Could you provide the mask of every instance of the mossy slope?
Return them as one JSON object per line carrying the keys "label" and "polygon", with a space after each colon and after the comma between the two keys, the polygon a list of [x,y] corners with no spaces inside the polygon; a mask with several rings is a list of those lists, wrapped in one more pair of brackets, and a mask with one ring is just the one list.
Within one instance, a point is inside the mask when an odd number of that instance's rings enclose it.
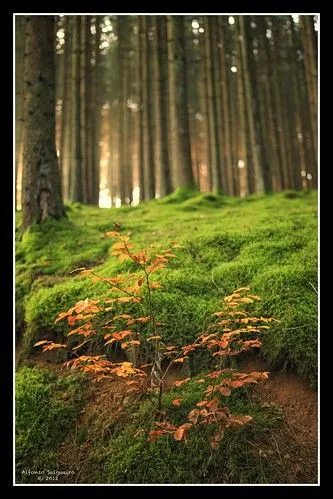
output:
{"label": "mossy slope", "polygon": [[157,242],[164,244],[176,239],[185,247],[178,251],[178,256],[159,276],[164,288],[155,294],[156,308],[162,322],[166,324],[164,334],[172,341],[179,342],[192,339],[201,332],[210,313],[218,309],[221,298],[240,286],[248,286],[263,298],[255,310],[262,315],[274,316],[281,321],[265,336],[263,352],[272,365],[289,366],[313,380],[316,376],[317,326],[317,296],[315,291],[317,279],[317,201],[315,192],[282,193],[271,196],[254,196],[241,200],[214,195],[180,191],[171,196],[140,205],[134,208],[102,209],[74,204],[68,211],[69,219],[59,222],[50,221],[31,230],[17,242],[17,296],[18,328],[24,332],[24,343],[28,351],[33,341],[44,335],[63,334],[63,325],[53,325],[58,312],[71,306],[79,299],[103,295],[103,286],[70,274],[71,270],[83,266],[95,266],[95,270],[103,275],[111,275],[131,269],[127,262],[121,264],[111,256],[109,250],[112,240],[102,236],[106,230],[113,230],[114,221],[120,224],[124,232],[131,232],[133,241],[142,246]]}

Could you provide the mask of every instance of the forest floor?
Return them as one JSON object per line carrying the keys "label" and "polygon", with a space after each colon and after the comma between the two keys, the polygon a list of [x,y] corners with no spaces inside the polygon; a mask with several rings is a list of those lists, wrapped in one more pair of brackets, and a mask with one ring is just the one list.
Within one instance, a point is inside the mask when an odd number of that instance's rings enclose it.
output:
{"label": "forest floor", "polygon": [[[279,371],[269,373],[269,378],[253,388],[248,395],[255,403],[262,407],[274,406],[283,410],[283,419],[279,426],[266,432],[262,439],[249,442],[263,461],[269,459],[276,468],[277,475],[283,475],[284,483],[291,484],[312,483],[316,482],[318,467],[318,408],[317,391],[309,386],[308,382],[297,375]],[[97,384],[90,396],[81,415],[76,422],[75,428],[62,443],[57,456],[57,462],[63,468],[75,471],[74,483],[85,483],[88,472],[90,460],[89,456],[97,435],[109,432],[110,422],[114,424],[126,414],[128,402],[121,381],[113,380],[106,380]],[[241,372],[264,371],[268,369],[267,363],[260,355],[250,354],[240,361],[238,367]],[[45,368],[57,372],[60,377],[63,373],[62,366],[53,362],[51,354],[48,359],[40,353],[29,356],[35,368]],[[173,381],[183,378],[179,368],[170,371],[165,381],[167,389],[171,389]],[[77,444],[78,436],[82,430],[90,426],[89,436],[83,444]],[[59,479],[61,483],[73,483],[72,477]]]}
{"label": "forest floor", "polygon": [[[172,195],[167,199],[142,205],[134,209],[104,210],[76,205],[68,206],[69,220],[60,225],[49,223],[20,237],[18,231],[16,297],[17,327],[21,339],[17,355],[17,469],[51,466],[74,471],[74,476],[59,477],[60,483],[317,483],[317,393],[315,388],[317,364],[317,298],[315,290],[317,270],[316,193],[287,193],[271,196],[255,196],[246,200],[234,200],[212,195]],[[123,270],[110,256],[110,241],[102,235],[113,228],[114,221],[133,234],[133,241],[140,245],[158,241],[166,244],[172,238],[185,246],[172,266],[161,277],[164,288],[156,294],[155,305],[169,341],[177,344],[194,337],[204,326],[209,314],[218,309],[221,298],[240,286],[248,286],[263,299],[256,305],[255,313],[276,318],[280,321],[264,336],[262,353],[240,359],[238,368],[245,372],[266,370],[271,372],[269,379],[229,400],[238,413],[251,414],[256,422],[251,428],[226,436],[213,461],[201,442],[190,442],[186,447],[164,440],[150,445],[140,432],[143,422],[151,419],[151,409],[145,404],[136,404],[126,395],[118,382],[89,385],[83,390],[84,382],[61,370],[61,360],[52,354],[40,355],[30,347],[33,342],[46,336],[61,341],[65,332],[63,324],[54,324],[55,317],[81,298],[98,298],[104,290],[88,280],[69,274],[76,267],[94,267],[100,275],[115,275]],[[44,415],[42,427],[43,438],[33,430],[26,431],[42,410]],[[61,408],[64,400],[71,400],[65,422]],[[192,388],[188,387],[180,395],[193,398]],[[178,375],[171,372],[169,383]]]}
{"label": "forest floor", "polygon": [[[267,442],[260,448],[265,457],[275,454],[284,470],[286,483],[307,483],[311,476],[316,480],[318,463],[318,408],[317,391],[311,388],[307,382],[295,374],[277,371],[271,373],[268,379],[257,385],[254,389],[252,397],[261,404],[273,404],[283,409],[284,416],[282,425],[276,430],[272,431]],[[246,372],[267,370],[267,363],[259,356],[246,359],[240,363],[240,370]]]}

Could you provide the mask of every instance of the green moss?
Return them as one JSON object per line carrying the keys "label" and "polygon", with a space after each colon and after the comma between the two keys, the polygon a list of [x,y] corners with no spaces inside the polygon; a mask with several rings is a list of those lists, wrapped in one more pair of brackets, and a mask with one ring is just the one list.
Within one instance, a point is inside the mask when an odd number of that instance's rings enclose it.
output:
{"label": "green moss", "polygon": [[101,239],[101,235],[95,230],[88,227],[81,227],[72,223],[67,219],[63,219],[59,221],[52,219],[48,219],[41,224],[32,227],[24,233],[21,241],[17,243],[17,249],[21,259],[29,266],[33,266],[34,274],[41,275],[59,273],[63,273],[81,266],[89,266],[99,261],[104,255],[110,243],[109,239]]}
{"label": "green moss", "polygon": [[[153,428],[154,417],[149,404],[143,404],[132,416],[131,421],[126,421],[125,427],[108,442],[103,443],[109,447],[108,457],[100,460],[99,465],[102,471],[100,479],[103,483],[136,483],[140,484],[155,483],[160,484],[183,483],[268,483],[272,474],[269,464],[263,466],[259,456],[254,450],[257,442],[271,429],[279,425],[282,417],[281,411],[272,406],[263,408],[247,401],[236,392],[234,396],[228,398],[228,404],[234,414],[250,414],[254,419],[254,424],[248,425],[243,429],[227,431],[219,449],[212,452],[207,441],[214,431],[214,427],[199,427],[190,432],[186,443],[175,441],[172,437],[164,436],[153,442],[147,442],[147,431],[136,433],[139,428]],[[191,383],[164,396],[164,407],[168,414],[168,420],[177,425],[186,421],[188,412],[202,396],[203,387],[195,383]],[[173,406],[171,400],[180,397],[184,399],[180,407]],[[275,468],[275,480],[277,475]]]}
{"label": "green moss", "polygon": [[23,348],[28,352],[31,351],[32,344],[39,339],[43,338],[56,339],[58,342],[63,340],[65,331],[67,331],[67,326],[65,321],[60,321],[55,324],[55,320],[61,311],[66,311],[78,301],[87,298],[96,298],[102,294],[105,290],[105,286],[100,283],[93,283],[88,279],[72,279],[61,282],[51,287],[40,287],[33,293],[31,293],[25,304],[25,320],[27,327],[24,336]]}
{"label": "green moss", "polygon": [[17,372],[16,377],[15,409],[16,413],[16,437],[15,441],[16,449],[16,480],[20,483],[36,483],[36,476],[22,473],[26,469],[38,470],[58,468],[57,459],[57,448],[67,435],[84,404],[84,387],[85,381],[84,377],[76,375],[58,376],[53,372],[43,369],[24,367]]}
{"label": "green moss", "polygon": [[167,204],[180,203],[198,195],[199,195],[199,191],[196,188],[192,187],[180,187],[174,192],[162,198],[158,201],[161,204]]}
{"label": "green moss", "polygon": [[[236,199],[214,194],[200,194],[192,189],[182,189],[165,198],[145,203],[135,208],[105,209],[75,204],[70,205],[69,220],[59,222],[51,221],[31,230],[17,244],[17,298],[18,329],[24,329],[26,320],[28,345],[35,338],[57,331],[53,323],[59,312],[80,299],[104,292],[87,280],[69,275],[69,271],[80,266],[97,265],[94,270],[104,276],[134,271],[133,262],[118,262],[110,253],[110,247],[114,241],[103,236],[104,232],[114,229],[114,222],[119,223],[124,233],[131,232],[133,242],[142,248],[152,243],[160,243],[167,246],[171,240],[177,240],[186,247],[177,251],[177,256],[167,268],[156,274],[156,278],[164,285],[163,290],[154,292],[158,315],[169,338],[179,343],[185,338],[191,339],[202,330],[209,313],[220,307],[219,300],[240,286],[248,286],[263,298],[258,309],[262,315],[276,315],[281,321],[281,328],[276,326],[268,333],[264,342],[264,354],[272,364],[290,366],[312,379],[315,375],[316,353],[316,311],[311,301],[316,298],[311,284],[316,288],[317,258],[317,200],[315,191],[297,192],[295,197],[285,193]],[[311,341],[298,335],[308,323]],[[196,208],[189,213],[182,209],[188,205]],[[289,289],[288,304],[285,300],[285,289]],[[290,327],[295,328],[293,335],[289,336]],[[306,366],[304,359],[310,360]]]}
{"label": "green moss", "polygon": [[316,269],[307,269],[300,263],[281,266],[275,265],[267,269],[254,280],[255,289],[260,289],[262,296],[266,298],[255,306],[258,314],[264,313],[268,316],[272,316],[280,320],[263,337],[263,351],[269,361],[276,366],[291,367],[300,374],[315,382],[317,369],[317,295],[311,284],[316,282]]}

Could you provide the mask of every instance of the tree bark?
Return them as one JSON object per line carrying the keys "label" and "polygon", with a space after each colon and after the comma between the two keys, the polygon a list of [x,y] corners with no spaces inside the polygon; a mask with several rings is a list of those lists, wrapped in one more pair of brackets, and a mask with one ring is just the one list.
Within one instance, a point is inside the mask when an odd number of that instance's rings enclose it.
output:
{"label": "tree bark", "polygon": [[159,143],[160,150],[159,155],[160,167],[159,165],[160,177],[160,196],[164,196],[170,193],[172,189],[170,174],[169,138],[168,93],[168,76],[167,53],[167,41],[166,20],[165,16],[156,16],[155,24],[156,28],[156,38],[155,57],[157,58],[158,78],[158,89],[157,89],[159,105],[158,110],[159,115],[157,118],[158,125]]}
{"label": "tree bark", "polygon": [[170,53],[168,50],[170,67],[169,65],[170,84],[169,88],[170,102],[170,115],[172,151],[172,164],[174,183],[174,187],[188,186],[189,187],[194,185],[194,180],[192,168],[190,140],[188,105],[188,86],[186,66],[187,63],[185,49],[184,19],[180,16],[168,16],[168,38]]}
{"label": "tree bark", "polygon": [[24,72],[24,80],[25,88],[24,99],[25,137],[23,179],[22,226],[26,230],[30,225],[41,222],[50,217],[57,218],[65,216],[61,195],[59,165],[55,147],[55,71],[54,48],[54,16],[27,16],[26,27],[26,42]]}

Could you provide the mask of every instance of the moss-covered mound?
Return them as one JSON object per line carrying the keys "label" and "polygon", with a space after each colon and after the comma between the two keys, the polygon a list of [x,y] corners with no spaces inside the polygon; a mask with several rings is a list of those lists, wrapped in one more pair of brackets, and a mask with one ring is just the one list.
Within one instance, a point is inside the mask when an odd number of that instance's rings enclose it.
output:
{"label": "moss-covered mound", "polygon": [[241,200],[210,194],[200,194],[195,191],[181,190],[166,198],[145,203],[135,208],[101,209],[75,204],[68,208],[68,219],[60,222],[50,221],[32,229],[21,237],[19,230],[16,249],[17,259],[16,302],[18,334],[22,335],[25,352],[29,352],[34,341],[43,336],[61,338],[66,327],[61,323],[54,324],[57,315],[80,299],[95,298],[104,294],[103,285],[90,281],[69,272],[79,267],[92,267],[102,275],[113,275],[131,270],[131,264],[118,262],[108,251],[113,240],[104,236],[105,231],[114,230],[114,222],[121,225],[123,232],[131,232],[133,242],[143,246],[153,243],[167,244],[172,240],[178,240],[184,247],[166,269],[158,276],[164,288],[154,294],[158,319],[164,324],[164,335],[172,342],[179,343],[193,339],[201,332],[210,314],[219,308],[221,299],[239,286],[250,286],[262,299],[256,306],[257,313],[281,320],[265,335],[263,353],[272,365],[290,367],[312,380],[316,378],[317,326],[317,201],[315,192],[289,192],[268,196],[254,196]]}

